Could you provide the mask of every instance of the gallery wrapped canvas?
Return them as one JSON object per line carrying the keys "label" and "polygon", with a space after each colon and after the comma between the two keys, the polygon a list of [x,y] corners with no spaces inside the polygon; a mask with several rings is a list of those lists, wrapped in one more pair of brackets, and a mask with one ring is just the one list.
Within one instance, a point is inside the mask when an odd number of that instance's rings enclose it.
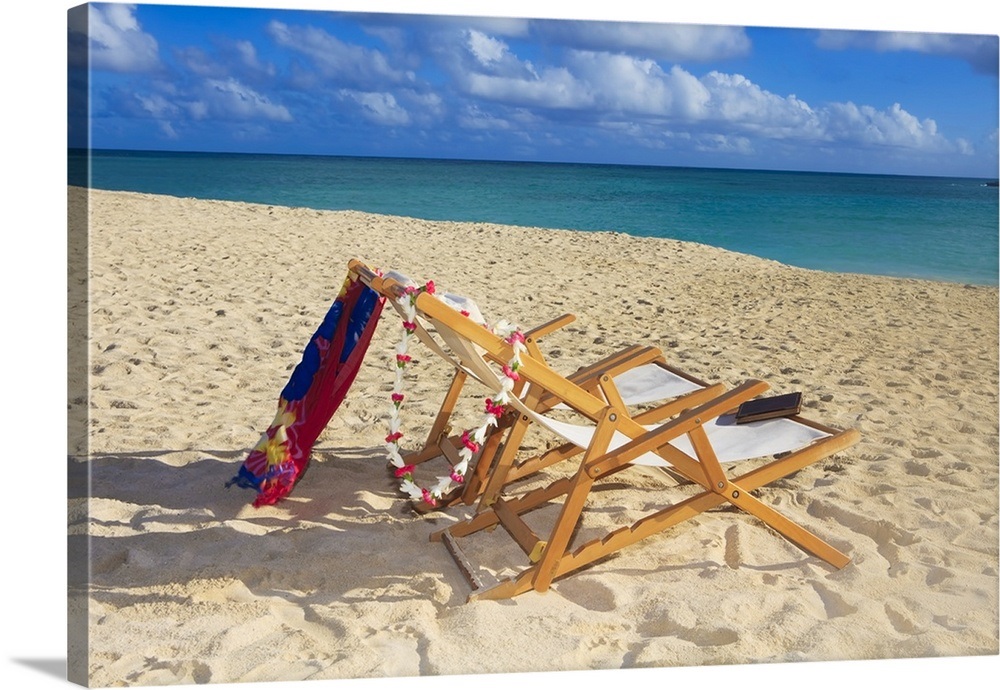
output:
{"label": "gallery wrapped canvas", "polygon": [[[998,654],[997,36],[584,19],[273,8],[93,3],[68,11],[68,676],[73,683],[99,687],[459,676],[717,666],[988,656]],[[737,425],[732,414],[744,400],[789,393],[801,396],[781,417]],[[780,428],[794,432],[788,447],[775,445]]]}

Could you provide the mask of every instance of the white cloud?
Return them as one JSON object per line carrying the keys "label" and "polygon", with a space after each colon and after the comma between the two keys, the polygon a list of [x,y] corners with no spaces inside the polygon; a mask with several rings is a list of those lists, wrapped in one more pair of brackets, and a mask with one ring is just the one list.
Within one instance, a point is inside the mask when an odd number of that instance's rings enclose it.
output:
{"label": "white cloud", "polygon": [[643,115],[670,116],[688,119],[697,119],[703,116],[710,97],[709,90],[691,74],[676,66],[667,73],[653,60],[603,53],[577,51],[571,55],[570,64],[580,80],[586,84],[587,91],[593,94],[593,99],[597,106],[605,110]]}
{"label": "white cloud", "polygon": [[184,65],[186,69],[198,76],[205,77],[222,72],[220,66],[213,61],[201,48],[192,46],[176,49],[172,52],[178,60]]}
{"label": "white cloud", "polygon": [[469,30],[467,33],[467,41],[469,50],[480,64],[484,66],[489,66],[500,61],[507,54],[508,48],[504,42],[493,38],[477,30]]}
{"label": "white cloud", "polygon": [[156,39],[143,31],[135,16],[136,5],[92,4],[89,8],[89,45],[92,69],[119,72],[137,72],[154,70],[159,67],[158,45]]}
{"label": "white cloud", "polygon": [[408,111],[425,124],[429,124],[444,115],[446,109],[443,99],[437,93],[429,92],[420,92],[410,89],[405,89],[398,94],[411,106]]}
{"label": "white cloud", "polygon": [[339,92],[341,96],[354,102],[360,106],[360,111],[365,118],[380,125],[395,126],[407,125],[410,121],[409,113],[399,104],[391,93],[365,92],[349,90],[344,89]]}
{"label": "white cloud", "polygon": [[204,119],[210,116],[209,107],[205,101],[197,100],[185,104],[185,108],[191,117],[195,119]]}
{"label": "white cloud", "polygon": [[534,78],[500,76],[475,73],[465,74],[464,81],[468,93],[474,96],[502,102],[510,105],[557,109],[584,109],[594,106],[594,99],[584,83],[574,77],[568,69],[561,67],[544,69]]}
{"label": "white cloud", "polygon": [[721,134],[709,134],[700,136],[695,139],[694,149],[701,152],[712,153],[734,154],[744,156],[754,155],[755,150],[749,138],[741,136],[733,136]]}
{"label": "white cloud", "polygon": [[489,46],[493,50],[476,53],[472,44],[468,49],[477,56],[474,68],[459,75],[459,83],[469,95],[514,106],[557,109],[611,111],[651,115],[674,114],[689,117],[696,116],[708,99],[708,93],[693,76],[678,68],[666,74],[654,60],[590,51],[571,51],[564,66],[537,68],[530,62],[518,60],[502,42],[492,43],[488,36],[477,37],[477,46]]}
{"label": "white cloud", "polygon": [[824,30],[818,33],[816,45],[821,48],[831,50],[860,49],[881,52],[892,52],[907,51],[956,58],[968,62],[976,71],[986,74],[998,74],[998,36],[946,34],[907,32],[849,31]]}
{"label": "white cloud", "polygon": [[293,27],[278,21],[271,21],[267,28],[269,35],[280,45],[308,56],[324,77],[334,82],[370,87],[374,84],[393,84],[412,83],[416,78],[411,71],[394,68],[384,54],[380,51],[346,43],[323,30],[312,27]]}
{"label": "white cloud", "polygon": [[262,63],[259,58],[255,47],[249,40],[240,40],[235,43],[234,48],[244,66],[250,70],[272,76],[276,73],[275,65],[269,63]]}
{"label": "white cloud", "polygon": [[225,78],[231,76],[252,80],[264,79],[275,76],[277,70],[272,63],[262,62],[259,57],[255,46],[248,40],[239,40],[215,39],[217,54],[211,55],[201,48],[196,46],[177,47],[172,51],[177,60],[190,72],[201,77]]}
{"label": "white cloud", "polygon": [[485,111],[474,105],[469,105],[458,115],[458,122],[463,128],[470,129],[494,131],[509,130],[513,127],[512,123],[506,119],[497,116],[491,113]]}
{"label": "white cloud", "polygon": [[955,143],[957,150],[960,154],[970,156],[975,154],[975,149],[972,143],[963,138],[958,138]]}
{"label": "white cloud", "polygon": [[859,106],[849,102],[832,104],[824,110],[825,133],[834,140],[870,145],[900,147],[930,151],[944,151],[955,150],[956,146],[938,133],[936,122],[931,119],[920,120],[903,109],[898,103],[882,111],[866,105]]}
{"label": "white cloud", "polygon": [[161,92],[145,93],[133,93],[119,92],[120,97],[125,99],[122,105],[131,116],[151,119],[155,121],[162,134],[168,138],[175,140],[181,138],[174,126],[174,120],[183,119],[186,110],[171,100]]}
{"label": "white cloud", "polygon": [[539,77],[530,61],[521,61],[511,50],[506,42],[474,29],[464,31],[454,59],[449,65],[451,69],[460,71],[464,66],[467,71],[516,80],[537,81]]}
{"label": "white cloud", "polygon": [[638,59],[623,55],[589,52],[573,52],[570,63],[579,80],[586,84],[587,91],[594,94],[594,101],[601,109],[636,113],[661,114],[670,111],[673,101],[673,95],[663,71],[653,60]]}
{"label": "white cloud", "polygon": [[155,119],[165,119],[173,117],[180,113],[180,109],[173,103],[167,100],[164,96],[155,93],[147,96],[138,94],[135,97],[143,111]]}
{"label": "white cloud", "polygon": [[172,125],[170,121],[160,121],[158,124],[162,133],[168,138],[175,140],[181,138]]}
{"label": "white cloud", "polygon": [[225,120],[247,120],[262,119],[286,122],[292,121],[292,115],[285,106],[274,104],[267,97],[244,85],[232,77],[228,79],[212,79],[206,80],[200,94],[201,98],[192,107],[192,112],[200,112],[205,117],[213,117]]}
{"label": "white cloud", "polygon": [[638,55],[677,62],[717,60],[736,57],[748,54],[752,45],[743,28],[736,27],[620,22],[564,21],[538,21],[533,26],[542,40],[561,44],[576,49]]}
{"label": "white cloud", "polygon": [[[702,150],[752,153],[752,139],[807,141],[881,147],[901,147],[924,151],[962,150],[962,143],[950,142],[938,132],[935,120],[920,120],[898,105],[885,110],[841,102],[815,108],[793,95],[782,96],[768,91],[742,75],[711,71],[700,79],[677,65],[665,72],[655,60],[605,52],[570,51],[564,65],[538,69],[517,59],[503,42],[478,34],[468,48],[477,55],[476,68],[461,75],[459,82],[469,95],[505,107],[571,111],[605,124],[632,120],[648,142],[650,131],[690,132]],[[490,121],[478,110],[467,110],[460,123],[469,128],[482,127]],[[486,67],[506,62],[505,74],[488,73]]]}
{"label": "white cloud", "polygon": [[734,124],[738,127],[776,138],[794,137],[799,138],[812,138],[820,135],[821,125],[817,115],[810,106],[793,95],[785,97],[770,93],[740,74],[728,74],[712,71],[700,81],[712,95],[705,114],[711,119]]}

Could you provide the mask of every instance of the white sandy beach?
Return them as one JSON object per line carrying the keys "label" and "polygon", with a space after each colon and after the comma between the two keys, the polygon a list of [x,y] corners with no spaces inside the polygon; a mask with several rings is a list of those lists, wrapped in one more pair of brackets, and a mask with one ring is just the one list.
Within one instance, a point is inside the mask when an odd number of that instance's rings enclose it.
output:
{"label": "white sandy beach", "polygon": [[[89,498],[71,500],[70,539],[91,534],[92,572],[88,602],[90,683],[100,686],[374,677],[998,654],[998,288],[809,271],[695,244],[627,236],[446,222],[113,192],[90,192]],[[469,587],[444,547],[427,538],[464,511],[416,515],[387,471],[383,446],[392,354],[401,332],[395,313],[387,308],[358,379],[314,450],[312,465],[289,499],[273,507],[251,508],[252,492],[222,488],[274,415],[278,393],[338,291],[353,257],[471,296],[491,319],[507,318],[528,328],[570,311],[578,321],[543,343],[553,365],[566,373],[633,343],[659,346],[670,362],[703,379],[735,386],[749,378],[763,378],[775,392],[802,390],[808,417],[861,432],[860,444],[761,490],[757,495],[853,557],[840,572],[810,557],[747,516],[727,509],[708,513],[554,584],[551,592],[466,604]],[[428,427],[451,375],[430,353],[415,346],[404,419],[414,438]],[[661,501],[652,478],[638,471],[605,503],[595,494],[595,526]],[[487,567],[503,571],[507,563],[493,533],[474,548]],[[473,420],[481,408],[471,398],[464,407]]]}

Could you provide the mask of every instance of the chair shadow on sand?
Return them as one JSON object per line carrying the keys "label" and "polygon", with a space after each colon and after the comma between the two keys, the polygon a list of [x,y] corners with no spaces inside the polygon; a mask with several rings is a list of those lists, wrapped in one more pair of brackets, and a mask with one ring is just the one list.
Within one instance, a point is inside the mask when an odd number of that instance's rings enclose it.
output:
{"label": "chair shadow on sand", "polygon": [[[93,600],[116,608],[160,602],[182,604],[190,599],[187,586],[200,579],[221,590],[238,583],[257,597],[281,599],[301,605],[328,605],[374,598],[386,603],[421,596],[432,600],[439,611],[465,603],[469,586],[445,550],[430,542],[430,535],[460,518],[446,513],[417,514],[398,493],[381,448],[324,447],[315,449],[307,476],[292,496],[271,507],[252,508],[250,491],[222,487],[244,452],[224,450],[183,451],[199,460],[171,463],[182,451],[162,450],[96,454],[90,458],[90,493],[84,509],[81,492],[71,496],[70,540],[82,540],[84,524],[90,524],[89,593]],[[589,596],[569,579],[559,589],[561,596],[586,606]],[[70,488],[86,487],[85,463],[70,460]],[[765,569],[778,571],[798,565],[809,556],[789,553],[789,562],[775,561]],[[695,571],[723,564],[693,562],[668,568]],[[88,572],[83,564],[77,564],[81,578]],[[610,492],[628,485],[603,487]],[[616,554],[594,565],[619,558]]]}
{"label": "chair shadow on sand", "polygon": [[[176,465],[169,461],[181,451],[162,450],[96,454],[90,458],[90,489],[87,497],[86,465],[70,459],[70,540],[85,540],[85,524],[90,529],[90,594],[97,600],[118,606],[165,598],[151,590],[185,591],[174,587],[196,580],[237,580],[258,596],[296,598],[308,603],[329,603],[369,595],[377,589],[382,600],[391,600],[397,584],[411,589],[429,577],[445,582],[454,593],[454,605],[464,601],[463,581],[445,553],[429,545],[429,534],[442,526],[443,516],[418,516],[398,495],[379,448],[315,448],[306,480],[292,496],[274,506],[252,508],[250,491],[222,488],[243,452],[208,450],[183,452],[201,459]],[[410,551],[420,558],[398,557]],[[184,594],[168,595],[183,600]]]}

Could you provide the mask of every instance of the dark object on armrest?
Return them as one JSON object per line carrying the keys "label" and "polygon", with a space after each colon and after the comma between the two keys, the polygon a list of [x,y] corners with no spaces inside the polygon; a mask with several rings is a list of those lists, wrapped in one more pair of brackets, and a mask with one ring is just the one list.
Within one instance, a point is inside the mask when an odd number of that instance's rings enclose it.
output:
{"label": "dark object on armrest", "polygon": [[735,422],[739,424],[775,418],[792,416],[799,413],[801,404],[801,392],[793,393],[748,401],[741,404],[736,413]]}

